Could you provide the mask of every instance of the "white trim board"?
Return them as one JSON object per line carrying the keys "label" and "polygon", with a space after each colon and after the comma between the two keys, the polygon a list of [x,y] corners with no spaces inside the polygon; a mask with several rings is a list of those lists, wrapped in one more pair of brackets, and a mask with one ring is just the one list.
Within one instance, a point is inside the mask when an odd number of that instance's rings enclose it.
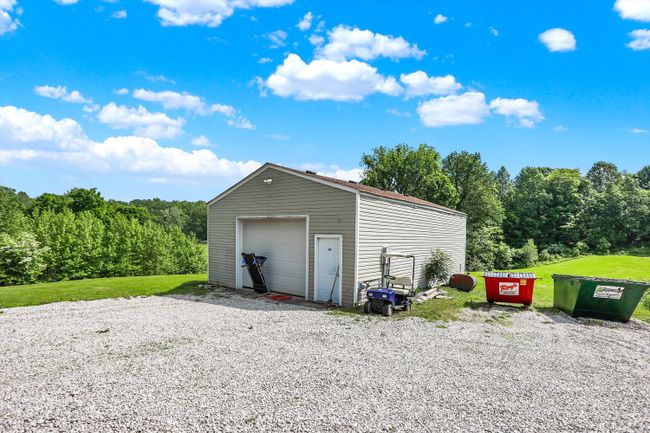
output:
{"label": "white trim board", "polygon": [[248,220],[257,220],[290,219],[305,219],[305,300],[308,300],[309,288],[309,215],[245,215],[235,217],[235,288],[242,288],[243,274],[243,269],[241,266],[242,234],[242,223]]}
{"label": "white trim board", "polygon": [[206,205],[208,207],[225,197],[247,183],[258,175],[269,169],[274,169],[283,173],[291,175],[325,185],[341,190],[357,194],[358,190],[351,188],[332,182],[322,179],[316,178],[310,175],[300,173],[283,167],[272,163],[267,163],[252,173],[208,202]]}
{"label": "white trim board", "polygon": [[211,261],[210,246],[210,209],[206,208],[207,213],[206,218],[206,233],[207,255],[207,265],[208,283],[211,283],[212,281],[210,274],[210,265]]}
{"label": "white trim board", "polygon": [[343,270],[343,235],[337,234],[314,234],[314,269],[313,273],[314,291],[314,295],[313,297],[316,302],[317,298],[316,291],[317,293],[318,263],[318,238],[331,238],[339,240],[339,261],[338,292],[338,297],[339,301],[338,305],[342,306],[343,304],[342,292]]}
{"label": "white trim board", "polygon": [[360,194],[356,194],[356,198],[355,223],[355,249],[354,272],[353,291],[353,305],[358,305],[358,295],[359,289],[358,285],[359,257],[359,241],[360,207]]}

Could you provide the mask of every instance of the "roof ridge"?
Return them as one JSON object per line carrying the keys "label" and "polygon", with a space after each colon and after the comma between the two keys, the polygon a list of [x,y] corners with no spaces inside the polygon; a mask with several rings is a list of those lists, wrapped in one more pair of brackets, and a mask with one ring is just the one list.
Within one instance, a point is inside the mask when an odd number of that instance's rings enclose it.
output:
{"label": "roof ridge", "polygon": [[416,197],[381,188],[366,185],[360,182],[352,182],[316,173],[311,170],[300,170],[269,162],[264,165],[273,166],[305,176],[319,179],[350,188],[358,191],[379,197],[396,200],[401,202],[424,206],[459,214],[467,215],[460,211],[450,208]]}

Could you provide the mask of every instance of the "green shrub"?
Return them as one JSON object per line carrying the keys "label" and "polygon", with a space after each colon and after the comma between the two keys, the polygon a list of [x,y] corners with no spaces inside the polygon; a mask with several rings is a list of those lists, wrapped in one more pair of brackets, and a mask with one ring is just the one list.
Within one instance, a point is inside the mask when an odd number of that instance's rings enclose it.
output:
{"label": "green shrub", "polygon": [[606,238],[602,237],[597,240],[595,245],[594,247],[594,251],[599,254],[607,254],[609,251],[611,244]]}
{"label": "green shrub", "polygon": [[466,268],[470,271],[476,271],[490,269],[494,267],[496,251],[498,244],[494,239],[499,235],[493,228],[483,228],[481,229],[468,229],[466,245]]}
{"label": "green shrub", "polygon": [[179,227],[173,226],[168,229],[168,234],[171,238],[173,267],[177,272],[185,274],[200,273],[206,272],[207,266],[207,257],[206,250],[197,242],[192,238],[184,234]]}
{"label": "green shrub", "polygon": [[204,250],[192,235],[187,235],[177,226],[166,227],[149,220],[142,221],[119,214],[106,221],[89,211],[83,211],[76,214],[68,210],[58,213],[45,211],[36,215],[34,228],[36,238],[41,245],[48,247],[43,256],[45,268],[41,281],[50,281],[99,277],[176,274],[204,272],[208,265]]}
{"label": "green shrub", "polygon": [[529,239],[522,247],[516,250],[514,257],[514,262],[517,267],[532,267],[538,262],[539,258],[537,248],[533,240]]}
{"label": "green shrub", "polygon": [[429,282],[434,284],[445,283],[448,281],[451,267],[451,260],[448,254],[440,249],[437,249],[432,251],[431,257],[425,266],[425,276]]}
{"label": "green shrub", "polygon": [[495,251],[495,256],[494,267],[497,269],[510,269],[512,265],[513,255],[513,251],[506,243],[500,242]]}
{"label": "green shrub", "polygon": [[21,284],[26,284],[36,282],[45,268],[43,259],[43,255],[46,250],[42,248],[31,233],[25,232],[20,232],[13,236],[6,233],[0,233],[0,285]]}
{"label": "green shrub", "polygon": [[585,242],[579,241],[578,240],[572,250],[572,256],[575,257],[581,256],[586,254],[589,252],[589,248],[587,244]]}
{"label": "green shrub", "polygon": [[554,258],[554,256],[550,254],[548,250],[547,249],[543,249],[539,254],[538,258],[539,262],[543,263],[552,261]]}

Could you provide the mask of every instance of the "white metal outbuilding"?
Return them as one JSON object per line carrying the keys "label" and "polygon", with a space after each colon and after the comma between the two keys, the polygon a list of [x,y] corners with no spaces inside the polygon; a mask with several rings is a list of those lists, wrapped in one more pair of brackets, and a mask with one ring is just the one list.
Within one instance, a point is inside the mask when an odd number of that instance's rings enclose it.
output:
{"label": "white metal outbuilding", "polygon": [[[466,214],[422,200],[348,181],[341,180],[267,163],[208,203],[209,282],[238,288],[250,286],[248,274],[241,266],[241,252],[249,252],[268,257],[263,269],[271,290],[318,301],[326,301],[332,291],[334,302],[344,306],[360,303],[360,282],[379,278],[381,248],[387,246],[416,256],[416,285],[426,285],[423,269],[433,249],[442,249],[450,255],[454,272],[464,272],[465,254]],[[410,264],[405,262],[403,270],[396,261],[392,273],[410,275]]]}

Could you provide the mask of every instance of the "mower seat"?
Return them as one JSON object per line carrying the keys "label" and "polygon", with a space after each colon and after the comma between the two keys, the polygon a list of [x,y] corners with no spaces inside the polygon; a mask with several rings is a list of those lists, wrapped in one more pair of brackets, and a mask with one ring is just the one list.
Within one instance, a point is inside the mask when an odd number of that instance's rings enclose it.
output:
{"label": "mower seat", "polygon": [[409,288],[412,284],[411,278],[407,276],[403,276],[405,277],[395,277],[391,282],[392,285],[395,285],[404,287],[409,286]]}
{"label": "mower seat", "polygon": [[391,281],[390,287],[394,290],[396,294],[400,295],[407,296],[411,293],[411,288],[412,282],[410,277],[406,276],[402,277],[394,277]]}
{"label": "mower seat", "polygon": [[392,290],[398,295],[408,296],[410,294],[410,290],[408,289],[391,287]]}

